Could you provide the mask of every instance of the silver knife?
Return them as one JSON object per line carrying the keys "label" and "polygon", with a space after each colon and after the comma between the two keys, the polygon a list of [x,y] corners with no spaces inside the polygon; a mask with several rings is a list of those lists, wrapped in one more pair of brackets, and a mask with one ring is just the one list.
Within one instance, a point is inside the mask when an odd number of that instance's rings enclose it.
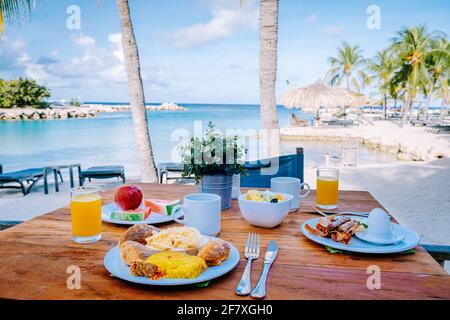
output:
{"label": "silver knife", "polygon": [[268,273],[272,264],[277,256],[278,252],[278,245],[276,241],[271,240],[268,244],[265,255],[264,267],[259,280],[256,286],[251,293],[251,297],[261,299],[265,297],[265,290]]}

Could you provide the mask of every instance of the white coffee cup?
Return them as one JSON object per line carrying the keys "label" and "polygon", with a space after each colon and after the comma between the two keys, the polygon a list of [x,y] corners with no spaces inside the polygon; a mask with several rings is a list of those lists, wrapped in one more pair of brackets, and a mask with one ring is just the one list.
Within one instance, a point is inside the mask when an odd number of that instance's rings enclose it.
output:
{"label": "white coffee cup", "polygon": [[208,193],[196,193],[187,195],[183,199],[183,204],[174,210],[183,210],[184,215],[184,219],[175,219],[176,222],[184,224],[184,225],[198,229],[202,235],[215,236],[221,231],[221,200],[220,196]]}
{"label": "white coffee cup", "polygon": [[[296,211],[300,206],[300,200],[306,197],[310,192],[310,186],[306,183],[301,183],[300,179],[292,177],[275,177],[271,179],[271,191],[275,193],[285,193],[293,195],[293,199],[291,200],[290,211]],[[304,185],[307,189],[305,193],[300,194],[301,189]]]}

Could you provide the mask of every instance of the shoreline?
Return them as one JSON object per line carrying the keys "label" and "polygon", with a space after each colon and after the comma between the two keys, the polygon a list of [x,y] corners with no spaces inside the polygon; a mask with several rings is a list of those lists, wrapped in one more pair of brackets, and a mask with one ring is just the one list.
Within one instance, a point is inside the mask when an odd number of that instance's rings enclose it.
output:
{"label": "shoreline", "polygon": [[327,128],[321,127],[317,128],[307,127],[284,127],[280,129],[280,139],[299,141],[303,140],[326,141],[356,141],[371,149],[392,154],[396,156],[398,160],[415,161],[423,161],[428,162],[443,158],[450,158],[450,134],[436,134],[425,131],[425,128],[408,126],[401,128],[394,122],[385,120],[376,121],[371,125],[363,125],[346,128]]}
{"label": "shoreline", "polygon": [[[98,104],[83,104],[78,107],[73,106],[67,107],[51,107],[43,109],[31,108],[22,108],[0,109],[0,121],[35,120],[53,120],[73,118],[93,118],[99,113],[126,112],[130,112],[132,108],[128,105],[107,105],[109,106]],[[151,111],[188,111],[188,109],[173,103],[164,103],[158,106],[146,106],[146,110]]]}

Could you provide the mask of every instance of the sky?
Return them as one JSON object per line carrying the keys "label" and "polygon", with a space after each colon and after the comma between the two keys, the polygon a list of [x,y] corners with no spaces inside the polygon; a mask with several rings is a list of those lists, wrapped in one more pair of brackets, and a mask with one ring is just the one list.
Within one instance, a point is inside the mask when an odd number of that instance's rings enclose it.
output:
{"label": "sky", "polygon": [[[146,102],[211,103],[259,103],[259,86],[258,67],[259,61],[258,0],[129,0],[131,13],[138,46],[143,76]],[[35,79],[38,83],[50,87],[53,100],[77,98],[87,101],[128,102],[128,91],[121,44],[120,23],[115,0],[37,0],[36,7],[31,16],[6,28],[6,32],[0,37],[0,78],[11,79],[21,76]],[[344,40],[361,46],[367,58],[373,57],[377,51],[389,45],[389,41],[401,27],[425,23],[429,29],[450,33],[450,0],[280,0],[277,89],[278,98],[288,88],[309,84],[323,77],[329,67],[327,60]],[[367,20],[372,21],[374,4],[379,10],[379,28],[368,27]]]}

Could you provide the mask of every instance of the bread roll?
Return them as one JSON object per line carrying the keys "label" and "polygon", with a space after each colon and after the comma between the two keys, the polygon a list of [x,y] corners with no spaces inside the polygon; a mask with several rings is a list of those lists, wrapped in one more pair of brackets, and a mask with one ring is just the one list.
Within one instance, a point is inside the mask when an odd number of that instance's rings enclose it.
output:
{"label": "bread roll", "polygon": [[157,232],[158,229],[149,225],[144,224],[140,224],[138,225],[134,225],[125,231],[122,235],[120,239],[118,244],[119,248],[123,242],[128,241],[134,241],[144,245],[145,243],[146,245],[146,238],[152,236],[153,232]]}
{"label": "bread roll", "polygon": [[224,241],[220,240],[211,241],[206,244],[199,252],[198,256],[204,259],[208,267],[220,265],[222,261],[228,259],[230,252],[230,247],[228,243]]}
{"label": "bread roll", "polygon": [[119,247],[121,259],[128,265],[131,265],[133,261],[140,260],[144,260],[153,254],[158,252],[151,249],[135,241],[128,240],[122,243]]}

